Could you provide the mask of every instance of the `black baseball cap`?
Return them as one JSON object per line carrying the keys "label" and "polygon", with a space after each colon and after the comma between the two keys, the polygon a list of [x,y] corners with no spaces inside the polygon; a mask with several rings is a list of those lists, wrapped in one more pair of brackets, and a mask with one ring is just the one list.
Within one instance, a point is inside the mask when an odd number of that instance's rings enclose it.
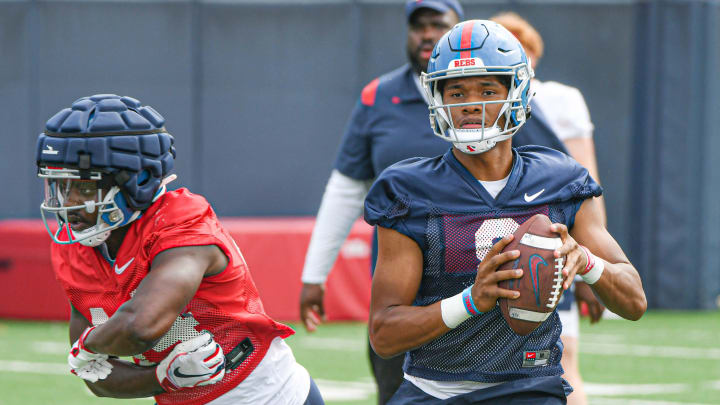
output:
{"label": "black baseball cap", "polygon": [[409,20],[412,14],[417,10],[421,8],[426,8],[434,10],[441,13],[445,13],[450,10],[453,10],[457,15],[459,20],[462,21],[464,16],[463,8],[457,0],[407,0],[405,7],[406,18]]}

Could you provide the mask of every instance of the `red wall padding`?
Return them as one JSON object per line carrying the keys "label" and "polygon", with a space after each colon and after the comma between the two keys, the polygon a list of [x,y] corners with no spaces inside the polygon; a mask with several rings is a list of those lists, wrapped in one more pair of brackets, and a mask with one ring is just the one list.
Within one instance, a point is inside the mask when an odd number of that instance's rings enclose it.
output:
{"label": "red wall padding", "polygon": [[[300,279],[306,251],[314,223],[314,218],[224,218],[220,220],[230,232],[240,248],[248,264],[268,314],[277,320],[294,321],[299,319],[299,296],[301,285]],[[62,290],[54,277],[50,262],[49,251],[50,238],[40,220],[0,220],[0,317],[11,318],[53,320],[67,320],[69,316],[69,306]],[[367,320],[370,295],[370,244],[372,228],[359,220],[354,226],[340,253],[326,285],[325,306],[328,320]]]}

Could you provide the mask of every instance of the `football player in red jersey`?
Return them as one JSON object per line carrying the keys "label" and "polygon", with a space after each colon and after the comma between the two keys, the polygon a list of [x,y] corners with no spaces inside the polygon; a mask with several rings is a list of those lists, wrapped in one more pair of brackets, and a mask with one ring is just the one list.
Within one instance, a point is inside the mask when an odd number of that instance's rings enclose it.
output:
{"label": "football player in red jersey", "polygon": [[[154,396],[158,404],[323,404],[323,400],[307,371],[297,363],[284,339],[295,332],[270,318],[265,312],[241,252],[204,198],[185,189],[166,191],[175,156],[172,136],[164,129],[164,119],[156,111],[134,99],[112,95],[97,95],[80,99],[51,118],[38,138],[36,156],[39,177],[45,179],[45,198],[40,210],[52,240],[52,266],[71,303],[70,340],[73,344],[67,359],[72,373],[84,379],[92,392],[99,396],[129,398]],[[57,218],[57,231],[47,224],[50,213]],[[133,362],[119,360],[117,356],[132,356]]]}

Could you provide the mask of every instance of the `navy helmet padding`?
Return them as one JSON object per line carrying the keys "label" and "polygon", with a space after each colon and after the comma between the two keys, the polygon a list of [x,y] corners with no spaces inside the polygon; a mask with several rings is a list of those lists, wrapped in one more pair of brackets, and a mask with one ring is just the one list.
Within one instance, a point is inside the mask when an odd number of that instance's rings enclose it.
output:
{"label": "navy helmet padding", "polygon": [[142,210],[149,206],[162,181],[173,168],[175,154],[174,139],[164,128],[165,119],[150,106],[144,106],[136,99],[108,94],[80,98],[71,107],[63,109],[47,121],[45,132],[39,135],[36,150],[36,159],[38,166],[58,166],[68,168],[91,169],[109,173],[133,209]]}

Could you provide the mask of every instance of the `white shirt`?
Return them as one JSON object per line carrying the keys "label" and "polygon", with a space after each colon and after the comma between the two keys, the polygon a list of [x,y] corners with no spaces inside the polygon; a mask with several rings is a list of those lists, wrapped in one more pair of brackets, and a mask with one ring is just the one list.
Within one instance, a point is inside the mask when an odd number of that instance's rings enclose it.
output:
{"label": "white shirt", "polygon": [[425,379],[405,374],[403,377],[427,394],[440,399],[447,399],[455,396],[464,394],[482,389],[488,388],[503,383],[487,383],[472,381],[438,381]]}
{"label": "white shirt", "polygon": [[576,88],[552,81],[544,82],[534,79],[531,84],[531,90],[535,92],[534,101],[547,119],[550,126],[561,141],[574,138],[588,138],[592,137],[594,126],[591,121],[588,108],[580,91]]}

